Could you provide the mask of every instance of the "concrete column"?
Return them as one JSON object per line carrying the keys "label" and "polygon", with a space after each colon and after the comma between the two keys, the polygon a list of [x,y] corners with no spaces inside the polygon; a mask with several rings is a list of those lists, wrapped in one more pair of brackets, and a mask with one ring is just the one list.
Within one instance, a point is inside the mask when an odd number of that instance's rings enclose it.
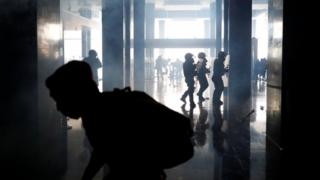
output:
{"label": "concrete column", "polygon": [[230,0],[230,23],[229,25],[230,29],[229,33],[230,41],[230,77],[230,81],[229,85],[230,89],[230,106],[236,105],[240,105],[248,101],[250,97],[250,80],[251,58],[251,36],[252,0],[246,0],[240,2],[236,0]]}
{"label": "concrete column", "polygon": [[[203,21],[204,25],[204,35],[205,37],[203,38],[209,39],[210,37],[210,20],[205,20]],[[209,52],[206,48],[205,52],[208,57],[209,53]]]}
{"label": "concrete column", "polygon": [[131,44],[131,36],[130,32],[131,16],[131,10],[132,0],[124,0],[124,6],[125,10],[124,10],[125,28],[125,49],[125,72],[124,70],[125,78],[125,86],[130,86],[131,62],[131,50],[130,52]]}
{"label": "concrete column", "polygon": [[[151,40],[154,39],[154,35],[155,19],[155,4],[153,3],[147,3],[146,6],[146,38],[147,40]],[[154,50],[155,49],[146,47],[146,78],[151,79],[155,78],[154,77]]]}
{"label": "concrete column", "polygon": [[220,50],[221,52],[222,44],[222,0],[216,0],[216,9],[215,7],[216,11],[216,37],[215,35],[216,43],[216,55]]}
{"label": "concrete column", "polygon": [[102,17],[102,30],[103,30],[102,34],[103,44],[102,48],[103,54],[103,90],[112,90],[115,88],[122,88],[124,85],[124,55],[123,51],[124,47],[123,24],[123,0],[103,0]]}
{"label": "concrete column", "polygon": [[224,0],[224,50],[225,52],[229,52],[229,1],[231,0]]}
{"label": "concrete column", "polygon": [[[210,4],[210,38],[215,40],[216,43],[216,11],[215,4],[214,2],[213,2],[211,3]],[[216,56],[215,51],[216,53],[216,44],[215,42],[211,47],[210,56],[215,58]]]}
{"label": "concrete column", "polygon": [[144,90],[145,74],[145,66],[144,68],[145,62],[145,47],[144,43],[145,39],[145,2],[146,1],[142,0],[137,1],[135,0],[134,3],[134,89],[139,90]]}
{"label": "concrete column", "polygon": [[84,26],[82,26],[82,57],[84,57],[88,56],[88,51],[90,50],[91,46],[91,31],[90,27]]}
{"label": "concrete column", "polygon": [[244,0],[240,1],[236,0],[230,0],[229,3],[229,50],[230,60],[229,83],[228,89],[229,101],[228,107],[229,111],[228,115],[229,127],[228,132],[232,139],[232,146],[238,147],[240,150],[235,154],[241,162],[242,168],[241,178],[237,179],[248,179],[250,172],[250,136],[249,121],[247,116],[251,111],[251,32],[252,10],[252,0]]}

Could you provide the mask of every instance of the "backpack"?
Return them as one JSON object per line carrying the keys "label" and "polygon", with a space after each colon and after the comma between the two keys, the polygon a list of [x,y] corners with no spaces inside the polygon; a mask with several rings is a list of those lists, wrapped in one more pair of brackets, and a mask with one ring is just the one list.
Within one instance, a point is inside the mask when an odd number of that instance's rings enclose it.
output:
{"label": "backpack", "polygon": [[118,99],[123,102],[133,107],[138,107],[143,110],[144,115],[140,116],[145,118],[141,120],[149,123],[152,128],[148,133],[149,137],[147,138],[151,138],[153,143],[152,148],[148,147],[148,151],[150,151],[153,156],[152,158],[156,157],[157,162],[162,169],[166,169],[174,167],[183,163],[187,161],[192,158],[194,153],[194,149],[192,141],[193,133],[193,128],[192,130],[190,119],[158,102],[146,93],[139,91],[132,91],[129,87],[122,89],[115,89],[113,92]]}

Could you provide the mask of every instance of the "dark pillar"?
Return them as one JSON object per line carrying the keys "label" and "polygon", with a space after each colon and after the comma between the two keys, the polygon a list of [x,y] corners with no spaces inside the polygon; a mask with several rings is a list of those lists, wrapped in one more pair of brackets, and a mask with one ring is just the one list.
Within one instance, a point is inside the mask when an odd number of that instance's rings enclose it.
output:
{"label": "dark pillar", "polygon": [[[282,104],[282,98],[287,101],[286,96],[281,95],[287,91],[283,91],[282,82],[282,74],[287,75],[282,72],[282,58],[288,62],[295,60],[295,55],[302,49],[295,49],[290,42],[294,43],[296,38],[304,36],[303,35],[297,36],[292,34],[297,28],[294,22],[299,18],[295,15],[291,18],[293,14],[286,17],[292,21],[287,21],[290,34],[288,33],[289,41],[286,42],[287,48],[284,54],[282,54],[283,49],[282,44],[283,39],[282,35],[283,13],[283,0],[271,0],[268,5],[269,9],[269,42],[268,65],[268,76],[267,80],[268,84],[267,89],[267,124],[266,159],[266,180],[279,180],[285,178],[280,176],[285,168],[282,166],[284,153],[283,148],[282,130],[283,126],[282,116],[286,118],[287,114],[283,113],[282,115],[281,111],[286,109],[290,103],[288,102]],[[296,83],[294,83],[293,89],[295,89]],[[297,72],[289,74],[293,75]],[[296,42],[300,42],[298,39]],[[288,91],[290,89],[284,89]],[[288,86],[288,82],[286,82]]]}
{"label": "dark pillar", "polygon": [[231,0],[224,0],[224,51],[228,53],[229,51],[229,1]]}
{"label": "dark pillar", "polygon": [[229,11],[229,46],[230,64],[228,93],[229,97],[229,109],[228,122],[229,128],[228,133],[233,140],[231,145],[240,150],[233,152],[239,159],[242,165],[240,177],[237,179],[248,179],[250,170],[250,139],[249,122],[246,117],[251,110],[251,37],[252,4],[252,0],[245,0],[241,1],[235,0],[229,0]]}
{"label": "dark pillar", "polygon": [[81,38],[82,42],[82,57],[84,57],[88,56],[88,53],[91,47],[91,31],[90,27],[84,26],[82,26],[82,40]]}
{"label": "dark pillar", "polygon": [[222,44],[222,0],[216,0],[216,37],[215,35],[216,43],[216,55],[220,50],[221,52]]}
{"label": "dark pillar", "polygon": [[[241,104],[248,101],[250,97],[250,79],[251,57],[251,24],[252,0],[246,0],[240,2],[236,0],[230,0],[230,23],[229,25],[230,29],[229,33],[230,39],[230,69],[230,80],[229,84],[230,90],[230,99],[235,105],[240,103]],[[234,104],[230,104],[231,107]]]}
{"label": "dark pillar", "polygon": [[124,12],[125,18],[124,16],[125,22],[125,60],[125,86],[130,86],[131,64],[131,50],[130,52],[131,46],[131,36],[130,32],[131,22],[131,9],[132,1],[130,0],[124,0],[124,8],[125,8]]}
{"label": "dark pillar", "polygon": [[102,45],[103,51],[103,90],[112,90],[115,88],[122,88],[124,85],[124,55],[123,51],[124,47],[123,26],[123,0],[104,0],[102,12],[102,27],[103,33],[102,31],[103,47]]}
{"label": "dark pillar", "polygon": [[10,177],[10,179],[32,179],[36,180],[45,179],[57,179],[63,174],[66,169],[66,122],[56,110],[55,104],[50,97],[47,89],[44,83],[45,79],[59,66],[63,64],[63,56],[62,25],[60,18],[60,0],[18,0],[14,1],[8,0],[2,0],[0,3],[0,17],[1,31],[0,38],[3,42],[1,46],[2,57],[3,59],[1,66],[4,67],[0,73],[0,78],[3,86],[0,89],[1,98],[0,105],[1,116],[0,125],[0,144],[1,178]]}
{"label": "dark pillar", "polygon": [[[318,83],[318,67],[311,59],[317,58],[318,46],[312,44],[318,40],[318,28],[305,28],[312,27],[315,22],[314,18],[318,13],[318,6],[314,3],[301,3],[300,1],[272,0],[269,3],[269,45],[268,66],[272,69],[268,69],[267,98],[268,109],[267,116],[267,180],[277,180],[286,179],[289,177],[303,177],[303,179],[311,179],[319,174],[318,166],[310,163],[311,160],[317,163],[319,148],[314,145],[317,141],[317,133],[320,127],[313,123],[309,123],[317,119],[319,110],[317,105],[311,103],[318,102],[317,88],[314,83]],[[300,163],[293,163],[292,159]],[[270,89],[274,95],[269,94]],[[299,81],[302,76],[303,81]]]}
{"label": "dark pillar", "polygon": [[[153,40],[154,38],[155,17],[154,12],[155,14],[155,4],[153,3],[147,3],[146,6],[146,39],[149,40]],[[155,49],[146,47],[146,78],[152,80],[154,77],[154,50]]]}
{"label": "dark pillar", "polygon": [[134,89],[139,90],[144,90],[145,72],[145,66],[144,68],[145,60],[145,48],[144,44],[145,38],[145,1],[143,0],[139,0],[141,1],[134,1]]}

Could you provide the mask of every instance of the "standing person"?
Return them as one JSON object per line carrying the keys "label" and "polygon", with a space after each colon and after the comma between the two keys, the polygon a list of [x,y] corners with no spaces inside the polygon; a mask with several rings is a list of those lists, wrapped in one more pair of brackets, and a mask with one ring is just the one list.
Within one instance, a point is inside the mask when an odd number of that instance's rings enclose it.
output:
{"label": "standing person", "polygon": [[259,80],[260,70],[261,65],[260,64],[260,60],[259,59],[255,59],[254,62],[253,78],[253,79],[256,83],[257,80]]}
{"label": "standing person", "polygon": [[162,57],[162,55],[159,55],[156,60],[155,63],[155,68],[157,72],[157,79],[159,80],[161,79],[162,81],[163,77],[163,73],[162,75],[163,67],[163,61],[164,61]]}
{"label": "standing person", "polygon": [[199,102],[205,101],[205,98],[203,96],[203,92],[207,89],[209,84],[208,85],[207,74],[211,72],[210,71],[206,66],[207,65],[207,61],[206,56],[204,52],[200,52],[198,55],[199,61],[200,62],[197,74],[197,78],[198,78],[200,84],[200,88],[197,94],[199,98]]}
{"label": "standing person", "polygon": [[98,69],[102,67],[102,65],[100,61],[97,57],[97,52],[94,50],[89,50],[88,55],[88,57],[86,57],[82,60],[90,65],[92,72],[94,81],[95,81],[98,86]]}
{"label": "standing person", "polygon": [[218,58],[214,60],[214,63],[212,80],[214,84],[215,88],[213,95],[213,104],[216,105],[221,105],[224,103],[220,100],[221,98],[221,96],[224,89],[224,85],[223,82],[222,77],[227,71],[228,73],[228,68],[225,68],[224,63],[225,59],[227,55],[225,52],[221,51],[218,54]]}
{"label": "standing person", "polygon": [[261,66],[260,70],[260,74],[261,80],[266,80],[266,76],[267,66],[267,59],[266,58],[262,58],[260,62]]}
{"label": "standing person", "polygon": [[183,64],[183,71],[185,79],[186,85],[187,83],[188,88],[184,93],[180,99],[182,101],[185,103],[186,103],[186,98],[189,94],[190,107],[194,109],[195,105],[193,98],[193,94],[195,89],[194,84],[195,86],[194,76],[196,76],[196,66],[194,63],[193,54],[189,53],[186,53],[185,56],[185,61]]}
{"label": "standing person", "polygon": [[181,61],[178,59],[176,59],[175,64],[175,69],[176,79],[180,81],[182,77],[182,61]]}

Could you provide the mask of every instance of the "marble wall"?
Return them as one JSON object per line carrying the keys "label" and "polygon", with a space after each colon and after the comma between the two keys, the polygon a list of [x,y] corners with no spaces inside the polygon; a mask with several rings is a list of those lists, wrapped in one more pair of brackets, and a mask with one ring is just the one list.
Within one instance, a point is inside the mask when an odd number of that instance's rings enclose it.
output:
{"label": "marble wall", "polygon": [[271,0],[268,5],[269,7],[269,44],[267,78],[267,143],[266,148],[267,152],[266,157],[267,160],[266,165],[266,171],[267,179],[280,179],[281,165],[282,147],[283,149],[282,136],[283,125],[282,114],[282,100],[283,92],[282,71],[284,67],[282,66],[283,58],[282,49],[283,51],[283,0]]}

